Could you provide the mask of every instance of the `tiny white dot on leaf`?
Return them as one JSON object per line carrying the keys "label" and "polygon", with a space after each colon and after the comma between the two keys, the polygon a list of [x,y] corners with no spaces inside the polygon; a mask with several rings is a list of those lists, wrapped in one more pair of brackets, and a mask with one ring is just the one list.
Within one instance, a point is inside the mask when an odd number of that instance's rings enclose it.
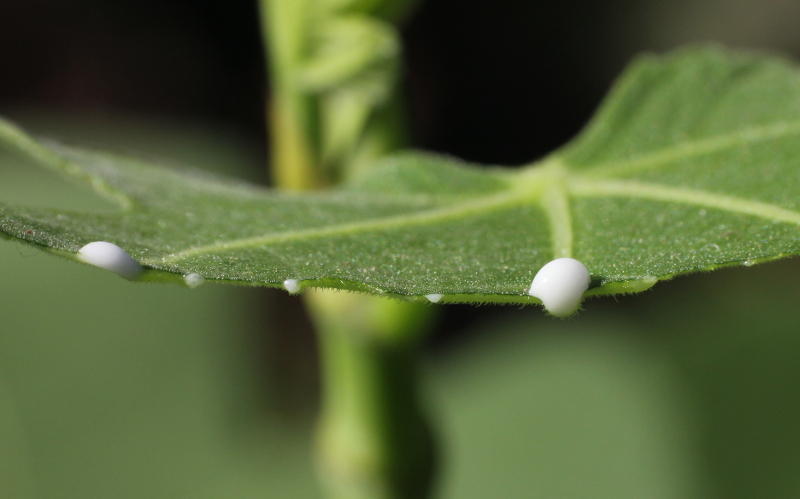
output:
{"label": "tiny white dot on leaf", "polygon": [[284,288],[290,293],[294,294],[300,291],[299,280],[295,279],[286,279],[283,283]]}
{"label": "tiny white dot on leaf", "polygon": [[424,296],[432,303],[437,303],[443,298],[443,294],[429,294]]}
{"label": "tiny white dot on leaf", "polygon": [[205,282],[205,278],[201,275],[197,273],[191,273],[183,277],[186,285],[190,288],[195,288],[201,285]]}

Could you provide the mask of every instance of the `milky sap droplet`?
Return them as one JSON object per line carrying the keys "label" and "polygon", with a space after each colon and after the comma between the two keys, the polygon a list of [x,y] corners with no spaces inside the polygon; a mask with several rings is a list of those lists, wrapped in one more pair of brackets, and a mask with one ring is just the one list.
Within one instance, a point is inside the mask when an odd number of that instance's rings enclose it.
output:
{"label": "milky sap droplet", "polygon": [[294,294],[300,291],[299,280],[295,279],[286,279],[283,283],[284,288],[290,293]]}
{"label": "milky sap droplet", "polygon": [[443,298],[443,294],[429,294],[424,296],[432,303],[437,303]]}
{"label": "milky sap droplet", "polygon": [[198,287],[205,282],[205,278],[201,275],[197,273],[190,273],[184,277],[184,282],[188,287],[193,289]]}
{"label": "milky sap droplet", "polygon": [[133,280],[139,277],[142,271],[141,265],[137,262],[126,252],[121,248],[113,243],[102,241],[96,241],[83,246],[78,252],[77,259],[84,262],[113,272],[125,278]]}
{"label": "milky sap droplet", "polygon": [[553,315],[561,317],[570,315],[577,310],[584,292],[588,289],[590,282],[590,274],[584,265],[577,260],[570,258],[561,258],[549,262],[541,268],[532,281],[528,294],[540,299],[548,312]]}

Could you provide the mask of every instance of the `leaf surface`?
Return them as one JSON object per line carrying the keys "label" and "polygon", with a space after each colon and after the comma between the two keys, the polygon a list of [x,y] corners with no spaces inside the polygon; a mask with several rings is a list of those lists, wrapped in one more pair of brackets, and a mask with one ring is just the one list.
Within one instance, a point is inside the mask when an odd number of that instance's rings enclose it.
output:
{"label": "leaf surface", "polygon": [[642,56],[625,72],[591,122],[571,144],[536,163],[519,169],[486,168],[435,155],[409,152],[383,160],[365,176],[336,190],[297,194],[274,191],[192,170],[168,169],[134,159],[35,140],[10,123],[0,120],[0,144],[87,183],[120,206],[116,212],[70,213],[0,204],[0,232],[71,258],[86,243],[101,240],[117,243],[148,269],[143,280],[178,280],[193,272],[210,280],[280,287],[285,279],[297,279],[302,287],[321,286],[416,298],[438,293],[451,302],[538,302],[525,294],[536,271],[553,258],[570,256],[583,262],[593,276],[588,295],[639,291],[674,275],[735,264],[747,265],[800,252],[800,74],[793,64],[776,57],[699,46],[663,56]]}

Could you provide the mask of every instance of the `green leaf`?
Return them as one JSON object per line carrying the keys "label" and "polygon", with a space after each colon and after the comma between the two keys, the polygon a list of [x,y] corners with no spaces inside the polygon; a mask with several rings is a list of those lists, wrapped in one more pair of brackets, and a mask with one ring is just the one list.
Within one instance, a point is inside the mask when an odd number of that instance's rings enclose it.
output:
{"label": "green leaf", "polygon": [[571,256],[585,263],[593,278],[587,295],[640,291],[674,275],[735,264],[747,265],[800,252],[800,74],[791,63],[775,57],[699,46],[661,57],[642,56],[626,71],[589,125],[573,143],[537,163],[520,169],[482,168],[439,156],[411,152],[383,160],[364,177],[333,191],[297,194],[277,192],[191,170],[170,170],[129,158],[36,141],[8,122],[0,122],[0,142],[48,166],[89,183],[120,206],[118,211],[99,213],[60,213],[53,210],[0,205],[0,232],[71,258],[86,243],[102,239],[120,245],[147,269],[142,280],[179,280],[195,272],[210,280],[280,287],[286,279],[299,279],[301,287],[323,286],[420,299],[429,294],[444,294],[444,301],[538,303],[525,292],[538,268],[554,258]]}

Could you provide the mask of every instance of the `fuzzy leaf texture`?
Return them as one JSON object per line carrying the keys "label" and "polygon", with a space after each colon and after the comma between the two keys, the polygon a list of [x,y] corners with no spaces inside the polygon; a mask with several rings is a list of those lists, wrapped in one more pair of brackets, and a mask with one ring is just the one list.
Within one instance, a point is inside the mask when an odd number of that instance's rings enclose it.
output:
{"label": "fuzzy leaf texture", "polygon": [[315,193],[278,192],[194,171],[168,169],[125,157],[37,141],[6,121],[0,122],[0,144],[84,182],[118,203],[120,210],[108,213],[61,213],[47,209],[0,205],[0,232],[71,259],[87,243],[99,240],[117,243],[146,268],[140,280],[181,280],[187,274],[201,274],[206,280],[279,287],[287,279],[296,279],[301,287],[330,287],[418,299],[430,294],[444,295],[443,302],[539,302],[525,293],[538,269],[554,258],[570,256],[584,262],[593,279],[587,295],[637,292],[678,274],[737,264],[745,265],[800,253],[800,71],[791,63],[780,58],[713,47],[693,47],[662,56],[642,55],[627,69],[585,130],[569,145],[538,162],[519,169],[485,168],[434,155],[410,152],[384,159],[364,177],[334,190]]}

